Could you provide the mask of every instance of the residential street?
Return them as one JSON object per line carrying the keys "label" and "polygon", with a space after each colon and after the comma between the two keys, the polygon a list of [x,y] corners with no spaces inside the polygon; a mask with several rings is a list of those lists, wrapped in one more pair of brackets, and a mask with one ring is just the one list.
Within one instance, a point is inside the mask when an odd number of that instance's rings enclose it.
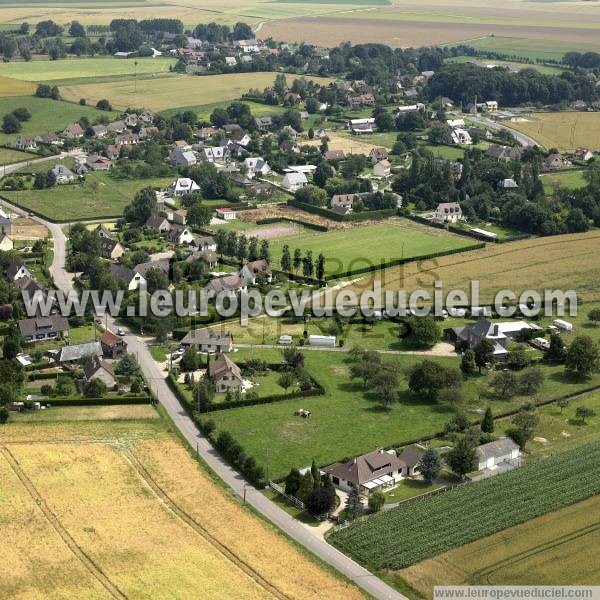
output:
{"label": "residential street", "polygon": [[[380,599],[407,600],[404,596],[389,586],[380,579],[312,533],[301,523],[293,518],[249,484],[224,461],[197,428],[166,383],[165,374],[153,359],[144,339],[127,332],[126,339],[130,351],[136,355],[148,383],[181,433],[192,447],[197,449],[200,456],[215,473],[241,497],[246,497],[246,501],[256,510],[292,538],[354,582],[374,597]],[[64,270],[66,251],[66,238],[61,227],[38,217],[31,217],[49,228],[54,240],[54,258],[50,271],[58,288],[66,293],[72,288],[72,276]],[[107,323],[109,328],[116,332],[115,320],[108,316]],[[15,212],[25,212],[5,202]]]}

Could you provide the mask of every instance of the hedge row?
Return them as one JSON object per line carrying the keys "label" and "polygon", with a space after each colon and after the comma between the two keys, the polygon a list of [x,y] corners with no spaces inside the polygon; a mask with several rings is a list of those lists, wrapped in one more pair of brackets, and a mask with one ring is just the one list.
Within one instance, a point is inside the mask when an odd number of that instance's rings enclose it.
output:
{"label": "hedge row", "polygon": [[307,212],[319,215],[335,221],[346,222],[351,221],[374,220],[389,218],[398,214],[398,209],[388,209],[357,212],[353,212],[343,215],[327,208],[315,206],[300,202],[294,199],[291,199],[286,202],[289,205]]}
{"label": "hedge row", "polygon": [[373,272],[400,265],[459,253],[480,249],[485,247],[485,243],[481,242],[460,248],[453,249],[426,254],[412,257],[396,259],[375,264],[339,273],[332,274],[325,277],[325,281],[329,281],[345,277],[351,277],[360,274]]}
{"label": "hedge row", "polygon": [[[213,404],[209,409],[202,412],[206,413],[232,409],[235,408],[273,403],[298,398],[304,398],[324,395],[325,391],[320,383],[310,376],[313,387],[309,390],[301,390],[286,394],[278,394],[252,399],[233,400],[226,403]],[[182,391],[179,384],[170,372],[167,379],[171,388],[182,403],[188,406],[190,410],[194,410],[192,404]],[[271,370],[279,370],[282,365],[280,364],[267,365]],[[245,365],[239,364],[241,369]]]}
{"label": "hedge row", "polygon": [[311,229],[316,231],[325,232],[329,231],[329,227],[322,225],[305,221],[300,219],[277,217],[272,217],[268,218],[262,219],[256,221],[256,225],[263,225],[282,222],[292,222],[301,225],[307,229]]}
{"label": "hedge row", "polygon": [[75,374],[76,373],[69,371],[65,372],[50,372],[52,373],[35,372],[28,375],[28,380],[31,381],[50,379],[57,379],[59,375],[61,375],[74,378]]}
{"label": "hedge row", "polygon": [[53,406],[100,406],[104,405],[108,406],[113,405],[130,405],[151,404],[151,399],[147,396],[124,396],[120,397],[89,398],[83,397],[74,397],[52,398],[43,402]]}

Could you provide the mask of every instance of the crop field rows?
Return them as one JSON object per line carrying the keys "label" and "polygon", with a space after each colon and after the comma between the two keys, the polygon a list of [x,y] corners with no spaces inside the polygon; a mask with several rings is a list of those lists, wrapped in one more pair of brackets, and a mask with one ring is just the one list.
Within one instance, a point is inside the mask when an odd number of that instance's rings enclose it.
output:
{"label": "crop field rows", "polygon": [[460,486],[434,497],[404,505],[399,508],[384,512],[333,533],[329,540],[338,548],[363,563],[379,569],[399,569],[488,535],[600,493],[600,474],[595,466],[600,458],[600,441],[576,449],[521,468],[474,483]]}
{"label": "crop field rows", "polygon": [[475,585],[525,585],[529,584],[544,585],[555,584],[559,581],[568,581],[573,584],[593,584],[600,569],[600,562],[594,550],[600,542],[600,527],[597,516],[600,505],[600,496],[593,496],[588,499],[486,537],[396,572],[403,579],[426,598],[430,598],[433,586],[441,584],[452,585],[470,584]]}

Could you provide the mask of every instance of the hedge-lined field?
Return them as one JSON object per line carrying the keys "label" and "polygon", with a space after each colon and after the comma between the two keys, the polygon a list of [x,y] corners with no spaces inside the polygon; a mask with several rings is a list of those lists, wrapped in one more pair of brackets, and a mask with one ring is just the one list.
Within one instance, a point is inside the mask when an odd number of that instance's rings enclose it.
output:
{"label": "hedge-lined field", "polygon": [[294,249],[299,248],[304,253],[311,249],[315,260],[321,251],[325,257],[325,273],[329,276],[348,271],[373,266],[396,259],[416,257],[436,252],[449,251],[470,246],[473,242],[468,239],[407,221],[402,221],[357,227],[350,230],[340,230],[323,233],[305,231],[301,234],[283,237],[271,240],[271,251],[279,268],[283,246],[287,244],[293,257]]}
{"label": "hedge-lined field", "polygon": [[596,468],[600,457],[600,442],[595,442],[522,468],[475,483],[458,487],[449,492],[420,501],[416,501],[376,515],[332,534],[329,539],[334,545],[360,562],[376,569],[398,569],[446,551],[600,493],[600,471]]}

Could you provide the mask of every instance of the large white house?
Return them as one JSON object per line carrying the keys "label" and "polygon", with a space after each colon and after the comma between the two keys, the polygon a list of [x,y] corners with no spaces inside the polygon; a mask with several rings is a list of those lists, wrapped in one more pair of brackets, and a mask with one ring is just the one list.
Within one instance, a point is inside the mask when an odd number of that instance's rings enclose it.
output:
{"label": "large white house", "polygon": [[472,145],[473,141],[469,132],[462,128],[458,128],[453,130],[451,136],[454,143],[458,145]]}
{"label": "large white house", "polygon": [[181,196],[201,190],[197,183],[193,180],[189,178],[179,178],[169,186],[169,192],[174,196]]}
{"label": "large white house", "polygon": [[439,203],[434,213],[434,219],[438,221],[454,223],[464,218],[460,205],[456,202],[451,202],[447,203]]}
{"label": "large white house", "polygon": [[261,157],[249,157],[244,160],[244,164],[247,170],[246,174],[248,178],[252,178],[256,176],[260,176],[262,177],[268,174],[271,170],[271,169],[267,162]]}
{"label": "large white house", "polygon": [[477,470],[492,469],[504,463],[515,466],[520,456],[520,447],[510,438],[502,438],[496,441],[481,445],[476,450],[478,463]]}
{"label": "large white house", "polygon": [[303,187],[306,186],[308,182],[305,174],[296,172],[287,172],[282,181],[282,187],[290,192],[294,192]]}

